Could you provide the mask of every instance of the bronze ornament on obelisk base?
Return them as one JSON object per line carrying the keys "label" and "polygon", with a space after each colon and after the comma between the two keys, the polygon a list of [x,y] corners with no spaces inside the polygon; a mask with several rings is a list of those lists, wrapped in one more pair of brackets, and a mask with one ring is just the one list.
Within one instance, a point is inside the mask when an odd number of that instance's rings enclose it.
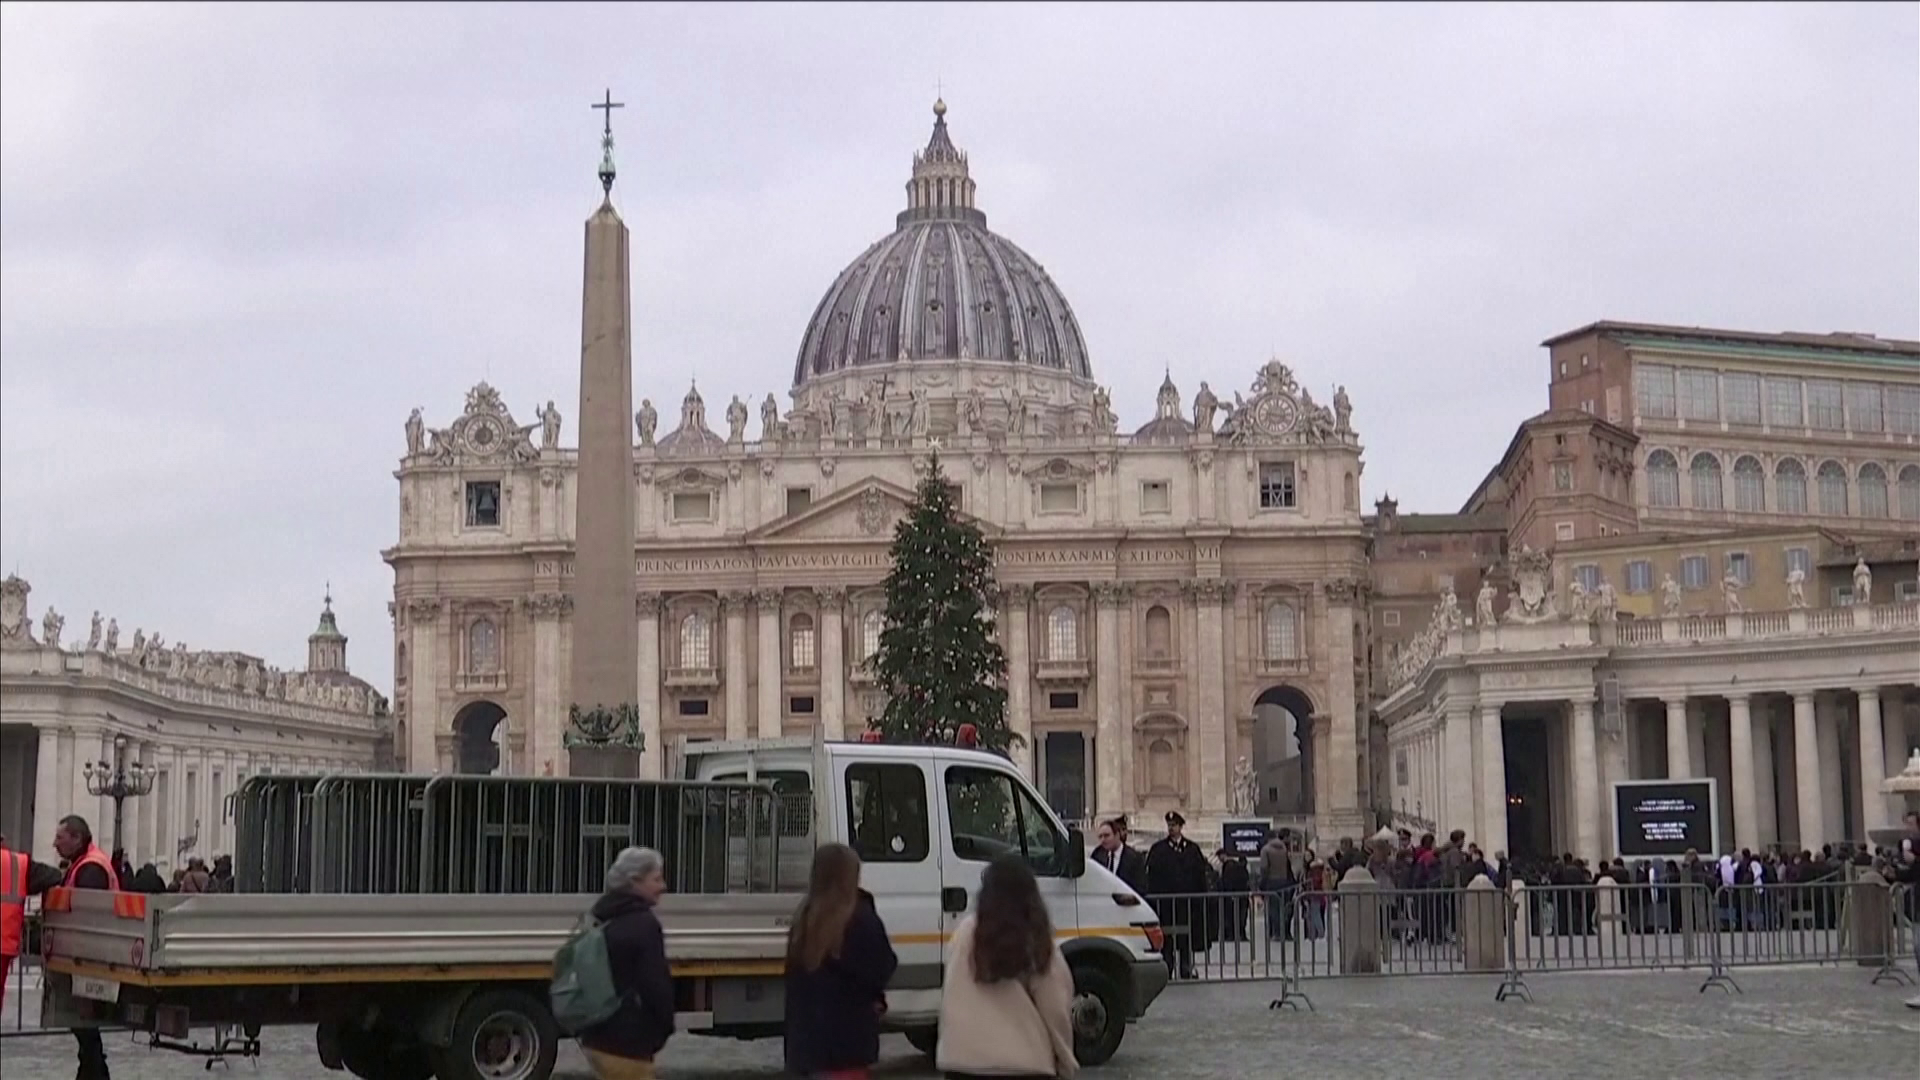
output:
{"label": "bronze ornament on obelisk base", "polygon": [[632,406],[629,232],[610,201],[615,172],[610,120],[615,104],[609,95],[593,107],[605,111],[600,172],[604,201],[586,223],[577,476],[569,721],[564,738],[571,776],[639,778],[643,740],[638,720],[638,631],[636,613],[633,450],[628,435]]}

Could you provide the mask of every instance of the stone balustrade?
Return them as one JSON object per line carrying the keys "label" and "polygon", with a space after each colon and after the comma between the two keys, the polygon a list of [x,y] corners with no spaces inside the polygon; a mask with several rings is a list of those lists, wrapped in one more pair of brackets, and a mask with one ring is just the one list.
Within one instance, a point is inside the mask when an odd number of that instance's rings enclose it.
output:
{"label": "stone balustrade", "polygon": [[1920,600],[1829,608],[1666,616],[1610,622],[1590,622],[1565,619],[1526,624],[1497,623],[1486,626],[1464,625],[1447,632],[1419,664],[1409,666],[1404,678],[1396,681],[1395,696],[1421,681],[1435,664],[1447,658],[1486,653],[1588,647],[1647,649],[1691,646],[1707,642],[1772,640],[1907,632],[1920,641]]}
{"label": "stone balustrade", "polygon": [[301,701],[270,697],[260,692],[248,692],[239,687],[196,684],[136,665],[123,655],[111,655],[101,651],[73,652],[41,647],[41,671],[104,680],[195,709],[225,709],[261,717],[277,718],[358,731],[377,732],[380,720],[369,704],[358,709],[328,701]]}

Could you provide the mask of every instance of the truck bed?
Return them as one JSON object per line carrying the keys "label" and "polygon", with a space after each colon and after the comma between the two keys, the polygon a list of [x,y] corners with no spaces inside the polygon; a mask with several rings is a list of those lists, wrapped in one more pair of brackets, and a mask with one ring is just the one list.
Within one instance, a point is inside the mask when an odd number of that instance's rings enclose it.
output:
{"label": "truck bed", "polygon": [[[550,970],[554,954],[596,898],[591,896],[397,894],[393,895],[143,895],[79,890],[54,900],[45,916],[45,950],[50,971],[101,974],[135,985],[245,984],[290,981],[349,981],[350,972],[371,978],[431,978],[437,969],[447,978],[472,978],[476,968],[499,969],[499,977],[526,977]],[[675,974],[756,974],[777,971],[785,952],[788,923],[800,899],[797,894],[669,895],[659,909]]]}

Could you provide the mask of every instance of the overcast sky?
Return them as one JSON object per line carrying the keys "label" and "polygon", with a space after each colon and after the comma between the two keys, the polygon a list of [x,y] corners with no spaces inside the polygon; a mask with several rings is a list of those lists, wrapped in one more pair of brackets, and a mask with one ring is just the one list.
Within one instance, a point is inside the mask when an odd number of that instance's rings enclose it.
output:
{"label": "overcast sky", "polygon": [[1546,405],[1543,337],[1601,318],[1920,337],[1920,19],[1913,4],[1784,6],[810,6],[5,5],[0,32],[0,567],[32,581],[34,616],[57,604],[72,635],[94,608],[198,647],[241,648],[296,666],[329,579],[357,673],[390,687],[390,573],[378,554],[397,537],[396,468],[409,408],[448,424],[474,381],[492,381],[524,424],[547,397],[576,414],[581,223],[597,203],[598,96],[609,85],[620,101],[617,201],[633,231],[636,389],[670,418],[696,371],[715,423],[728,397],[788,388],[800,331],[835,273],[893,226],[913,150],[925,143],[938,79],[990,224],[1044,262],[1074,307],[1126,429],[1145,421],[1165,365],[1188,398],[1204,378],[1226,397],[1276,353],[1324,400],[1344,382],[1367,448],[1366,500],[1390,490],[1407,510],[1456,510],[1523,419]]}

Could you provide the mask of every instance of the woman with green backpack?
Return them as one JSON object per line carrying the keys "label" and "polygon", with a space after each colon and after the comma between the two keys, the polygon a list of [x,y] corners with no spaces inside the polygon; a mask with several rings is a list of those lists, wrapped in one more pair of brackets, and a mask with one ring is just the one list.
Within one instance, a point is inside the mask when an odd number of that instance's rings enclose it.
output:
{"label": "woman with green backpack", "polygon": [[[562,952],[552,993],[556,1017],[564,1023],[575,1015],[588,1020],[575,1031],[598,1080],[654,1080],[653,1060],[675,1030],[675,998],[662,927],[653,909],[666,888],[663,857],[651,848],[629,847],[621,851],[606,874],[606,891],[591,909],[588,924]],[[597,970],[600,954],[605,956],[605,968]]]}

